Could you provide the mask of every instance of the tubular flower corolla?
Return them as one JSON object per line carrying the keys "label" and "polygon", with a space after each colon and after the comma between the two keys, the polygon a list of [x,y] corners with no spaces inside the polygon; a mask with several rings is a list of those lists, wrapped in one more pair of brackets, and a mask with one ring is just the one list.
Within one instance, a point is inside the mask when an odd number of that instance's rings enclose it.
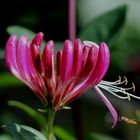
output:
{"label": "tubular flower corolla", "polygon": [[41,55],[41,46],[43,39],[44,34],[40,32],[35,36],[31,42],[27,38],[26,36],[22,36],[18,39],[15,35],[11,35],[6,44],[5,53],[6,61],[9,68],[13,75],[14,75],[28,86],[34,91],[35,95],[39,97],[43,104],[48,106],[56,110],[59,110],[79,96],[86,90],[90,88],[94,88],[98,96],[99,96],[109,109],[114,119],[114,122],[113,126],[115,126],[117,122],[118,118],[117,112],[105,96],[101,91],[100,88],[107,90],[107,91],[116,95],[116,92],[121,92],[126,93],[120,88],[116,88],[116,85],[121,83],[121,80],[114,83],[109,82],[101,81],[106,73],[109,66],[110,58],[110,54],[108,46],[103,42],[98,45],[96,43],[88,41],[82,41],[78,39],[73,43],[69,40],[65,40],[63,49],[58,51],[56,55],[54,53],[54,42],[51,40],[47,42]]}

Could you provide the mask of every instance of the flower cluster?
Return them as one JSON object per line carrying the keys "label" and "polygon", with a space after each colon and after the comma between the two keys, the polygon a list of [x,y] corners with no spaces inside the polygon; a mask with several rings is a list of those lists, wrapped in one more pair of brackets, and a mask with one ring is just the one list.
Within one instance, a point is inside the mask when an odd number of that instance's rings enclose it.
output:
{"label": "flower cluster", "polygon": [[65,41],[63,50],[58,51],[56,55],[56,61],[54,57],[55,56],[54,51],[54,45],[53,41],[49,41],[45,46],[43,54],[40,53],[40,47],[43,40],[43,33],[38,33],[31,42],[23,35],[19,40],[14,34],[10,37],[6,45],[6,61],[12,73],[18,78],[30,87],[34,92],[41,100],[44,104],[51,103],[53,108],[58,109],[70,102],[81,94],[85,90],[98,84],[101,80],[105,74],[108,68],[110,59],[109,50],[106,44],[102,42],[100,46],[92,42],[87,41],[81,42],[80,39],[77,39],[74,44],[69,40]]}
{"label": "flower cluster", "polygon": [[[102,88],[113,94],[117,96],[125,99],[131,96],[135,96],[126,92],[123,88],[116,86],[125,83],[120,80],[115,82],[111,82],[101,81],[103,78],[109,66],[110,58],[110,54],[108,46],[103,42],[98,45],[96,43],[88,41],[82,41],[78,38],[74,43],[69,40],[65,40],[63,49],[58,51],[56,55],[54,52],[54,42],[51,40],[47,42],[41,55],[41,46],[43,39],[44,34],[40,32],[35,36],[31,42],[25,36],[21,36],[19,40],[15,35],[11,35],[11,36],[7,42],[5,51],[6,61],[9,68],[13,75],[14,75],[32,89],[36,95],[39,97],[43,104],[55,110],[59,110],[79,96],[86,90],[93,87],[97,94],[107,106],[112,114],[114,121],[114,126],[116,125],[118,118],[117,112],[99,88]],[[122,97],[116,94],[118,91],[127,95],[127,97]]]}

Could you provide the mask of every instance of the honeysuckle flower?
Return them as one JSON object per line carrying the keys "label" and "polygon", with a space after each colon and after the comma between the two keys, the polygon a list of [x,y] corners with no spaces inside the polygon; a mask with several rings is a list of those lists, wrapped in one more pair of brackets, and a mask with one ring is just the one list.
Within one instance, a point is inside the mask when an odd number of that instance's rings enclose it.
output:
{"label": "honeysuckle flower", "polygon": [[7,42],[5,50],[5,55],[7,64],[9,68],[13,75],[14,75],[28,86],[33,90],[36,96],[38,96],[45,106],[46,105],[55,110],[59,110],[79,96],[86,90],[93,87],[97,94],[102,100],[106,105],[110,111],[114,119],[114,123],[113,126],[115,126],[117,122],[118,118],[117,112],[99,88],[102,88],[115,95],[118,97],[117,92],[125,93],[128,97],[121,97],[123,98],[127,98],[131,95],[125,91],[128,89],[123,89],[116,86],[123,83],[119,80],[115,82],[111,82],[101,81],[106,73],[109,66],[110,58],[110,53],[107,44],[103,42],[98,45],[96,43],[88,41],[82,41],[78,39],[73,43],[69,40],[65,40],[63,50],[58,51],[55,59],[54,48],[54,44],[52,40],[48,41],[46,44],[42,54],[40,47],[43,40],[43,33],[39,32],[30,43],[26,36],[21,36],[19,40],[15,35],[11,35]]}

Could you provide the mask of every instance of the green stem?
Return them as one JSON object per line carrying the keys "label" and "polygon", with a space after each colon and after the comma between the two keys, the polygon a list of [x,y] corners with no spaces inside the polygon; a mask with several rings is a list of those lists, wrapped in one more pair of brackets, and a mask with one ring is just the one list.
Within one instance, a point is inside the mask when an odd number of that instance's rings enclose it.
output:
{"label": "green stem", "polygon": [[48,133],[47,140],[53,140],[54,136],[53,131],[53,124],[56,111],[50,108],[48,112]]}

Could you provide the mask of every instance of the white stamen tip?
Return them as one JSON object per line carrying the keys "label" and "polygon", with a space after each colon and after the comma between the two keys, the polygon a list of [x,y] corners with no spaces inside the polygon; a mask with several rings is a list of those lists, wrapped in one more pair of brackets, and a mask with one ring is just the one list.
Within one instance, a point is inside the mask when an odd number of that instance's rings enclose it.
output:
{"label": "white stamen tip", "polygon": [[132,81],[133,92],[135,92],[135,86],[133,82]]}
{"label": "white stamen tip", "polygon": [[83,41],[84,45],[86,45],[90,47],[95,46],[95,47],[99,48],[99,45],[94,42],[90,41]]}
{"label": "white stamen tip", "polygon": [[124,76],[125,81],[124,79],[125,83],[126,86],[128,83],[128,81],[126,77]]}

